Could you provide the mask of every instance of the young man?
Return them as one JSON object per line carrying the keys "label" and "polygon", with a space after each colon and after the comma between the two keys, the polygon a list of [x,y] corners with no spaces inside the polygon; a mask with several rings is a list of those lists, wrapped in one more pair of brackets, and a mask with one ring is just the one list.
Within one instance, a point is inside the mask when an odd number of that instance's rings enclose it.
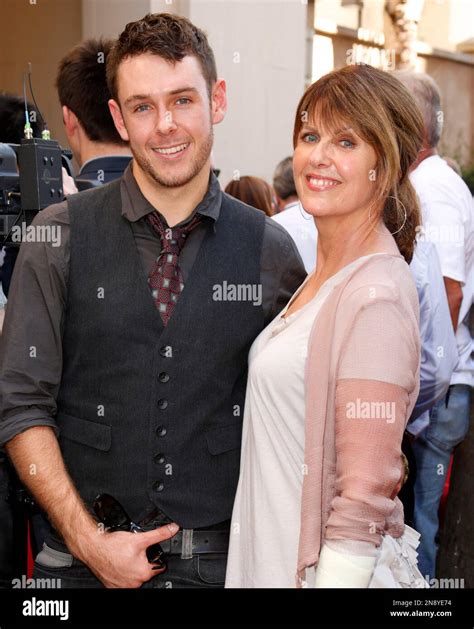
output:
{"label": "young man", "polygon": [[[107,61],[111,112],[122,139],[129,142],[134,159],[119,181],[75,196],[38,214],[35,223],[61,227],[61,247],[31,242],[22,247],[8,305],[1,351],[0,375],[2,400],[0,437],[20,475],[50,517],[54,530],[35,563],[35,576],[61,578],[62,587],[137,587],[224,586],[230,518],[238,477],[248,351],[255,337],[284,305],[306,275],[291,237],[276,223],[221,192],[210,163],[214,126],[225,117],[226,83],[217,78],[214,58],[204,33],[182,17],[157,13],[127,25]],[[94,498],[105,491],[119,501],[135,523],[147,520],[148,533],[104,532],[90,513]],[[183,530],[163,544],[169,569],[164,573],[148,562],[145,548],[174,536],[173,521]]]}

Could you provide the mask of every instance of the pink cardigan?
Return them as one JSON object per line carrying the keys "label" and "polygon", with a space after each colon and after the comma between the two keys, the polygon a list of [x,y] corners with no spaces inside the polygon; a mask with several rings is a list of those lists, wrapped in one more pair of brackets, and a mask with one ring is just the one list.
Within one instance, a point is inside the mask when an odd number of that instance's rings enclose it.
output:
{"label": "pink cardigan", "polygon": [[309,343],[305,377],[306,403],[305,430],[305,458],[296,585],[302,588],[306,567],[317,565],[324,540],[358,540],[379,546],[384,532],[397,538],[403,534],[403,508],[397,496],[403,474],[401,459],[401,443],[405,426],[418,395],[419,385],[420,351],[418,297],[409,268],[402,256],[387,253],[368,258],[360,265],[329,295],[314,322]]}

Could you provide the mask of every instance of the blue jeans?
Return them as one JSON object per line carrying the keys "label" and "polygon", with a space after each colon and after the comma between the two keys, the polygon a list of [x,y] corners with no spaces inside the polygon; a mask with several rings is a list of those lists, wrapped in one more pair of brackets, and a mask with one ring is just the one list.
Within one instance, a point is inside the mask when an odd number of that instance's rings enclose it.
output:
{"label": "blue jeans", "polygon": [[[190,588],[224,588],[227,559],[227,553],[209,553],[207,554],[196,554],[190,559],[181,559],[181,555],[168,555],[166,559],[168,567],[164,573],[159,574],[141,586],[144,589],[156,588],[161,589]],[[35,560],[33,575],[34,579],[49,580],[50,587],[63,588],[103,588],[104,586],[84,564],[69,554],[55,551],[57,564],[64,563],[65,565],[50,566]]]}
{"label": "blue jeans", "polygon": [[418,562],[419,568],[424,578],[431,578],[435,576],[437,548],[436,539],[439,525],[438,512],[452,453],[455,447],[463,441],[469,429],[470,395],[470,385],[451,385],[447,396],[438,402],[430,411],[430,424],[412,444],[417,470],[414,491],[415,496],[414,517],[415,528],[421,535]]}

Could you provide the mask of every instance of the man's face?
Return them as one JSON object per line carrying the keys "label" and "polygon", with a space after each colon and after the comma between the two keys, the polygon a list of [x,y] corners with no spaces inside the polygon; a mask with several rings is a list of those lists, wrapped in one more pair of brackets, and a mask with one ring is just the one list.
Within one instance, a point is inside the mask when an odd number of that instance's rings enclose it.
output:
{"label": "man's face", "polygon": [[169,188],[184,186],[196,177],[204,167],[208,166],[213,142],[213,125],[223,120],[225,110],[225,82],[216,81],[210,100],[199,61],[193,56],[188,56],[173,64],[156,55],[147,53],[125,59],[119,66],[117,79],[119,103],[109,101],[110,110],[122,139],[129,141],[136,165],[152,183]]}

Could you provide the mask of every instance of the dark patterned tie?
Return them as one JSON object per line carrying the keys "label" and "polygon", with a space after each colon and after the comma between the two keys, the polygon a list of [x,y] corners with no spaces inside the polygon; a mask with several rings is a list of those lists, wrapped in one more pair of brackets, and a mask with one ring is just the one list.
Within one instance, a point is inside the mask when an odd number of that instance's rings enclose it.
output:
{"label": "dark patterned tie", "polygon": [[148,282],[157,308],[165,326],[166,326],[172,314],[178,298],[184,287],[182,275],[178,262],[179,256],[187,236],[201,221],[201,214],[196,214],[190,222],[183,226],[171,228],[165,227],[156,212],[151,212],[146,217],[148,222],[160,237],[162,249],[152,268],[148,278]]}

